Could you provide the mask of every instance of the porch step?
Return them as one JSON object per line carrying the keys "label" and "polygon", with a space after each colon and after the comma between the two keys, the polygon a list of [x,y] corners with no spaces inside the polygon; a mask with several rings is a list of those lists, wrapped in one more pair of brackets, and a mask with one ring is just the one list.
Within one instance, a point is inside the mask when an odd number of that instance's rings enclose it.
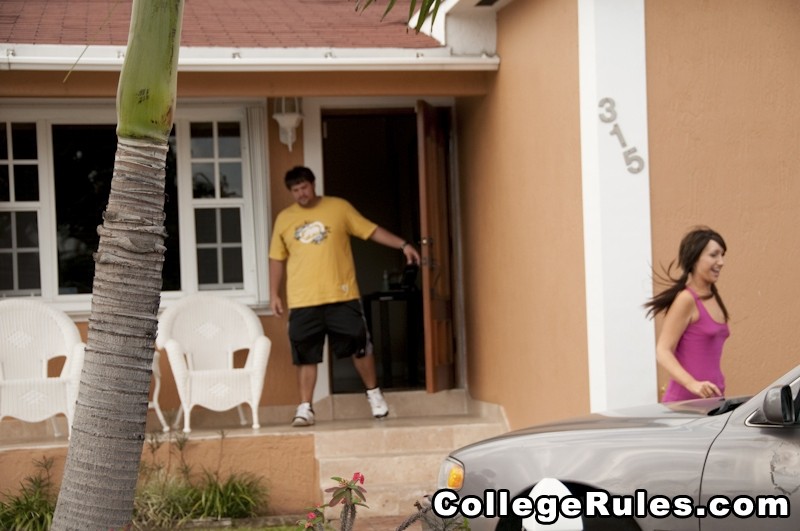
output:
{"label": "porch step", "polygon": [[27,422],[12,418],[5,418],[0,423],[0,446],[9,446],[25,444],[30,441],[41,441],[45,443],[62,444],[67,441],[68,427],[65,415],[58,415],[39,422]]}
{"label": "porch step", "polygon": [[[499,408],[470,400],[464,391],[449,391],[444,393],[385,393],[392,412],[388,418],[381,420],[370,420],[368,408],[359,415],[361,421],[335,422],[340,426],[335,430],[323,429],[327,421],[318,422],[318,428],[315,432],[315,450],[319,469],[320,487],[324,502],[331,496],[323,490],[336,485],[330,477],[341,477],[348,481],[356,471],[364,475],[368,508],[358,508],[359,516],[397,516],[399,521],[415,512],[414,503],[436,490],[439,468],[444,458],[454,449],[507,431],[507,425]],[[334,411],[340,414],[351,415],[350,407],[356,408],[367,401],[361,396],[352,399],[342,395],[335,395]],[[326,517],[338,518],[341,507],[326,508]]]}

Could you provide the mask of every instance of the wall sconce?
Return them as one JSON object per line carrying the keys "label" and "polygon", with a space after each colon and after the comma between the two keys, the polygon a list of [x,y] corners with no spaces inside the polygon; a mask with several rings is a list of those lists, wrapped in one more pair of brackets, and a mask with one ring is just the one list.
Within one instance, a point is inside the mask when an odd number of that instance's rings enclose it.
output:
{"label": "wall sconce", "polygon": [[302,113],[300,99],[296,97],[292,98],[282,97],[275,100],[273,118],[279,123],[279,135],[280,141],[286,145],[291,153],[293,144],[296,139],[296,130],[303,118]]}

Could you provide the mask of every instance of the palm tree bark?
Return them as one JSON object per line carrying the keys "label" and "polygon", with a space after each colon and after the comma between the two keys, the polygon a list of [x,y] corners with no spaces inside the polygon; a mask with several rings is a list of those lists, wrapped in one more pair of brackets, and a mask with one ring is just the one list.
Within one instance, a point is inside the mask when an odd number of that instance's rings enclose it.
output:
{"label": "palm tree bark", "polygon": [[162,282],[161,276],[164,254],[164,193],[166,157],[175,104],[178,54],[183,0],[134,0],[128,46],[117,95],[118,143],[108,205],[100,227],[86,354],[65,469],[53,522],[52,530],[102,530],[123,528],[130,523],[144,439],[155,335]]}

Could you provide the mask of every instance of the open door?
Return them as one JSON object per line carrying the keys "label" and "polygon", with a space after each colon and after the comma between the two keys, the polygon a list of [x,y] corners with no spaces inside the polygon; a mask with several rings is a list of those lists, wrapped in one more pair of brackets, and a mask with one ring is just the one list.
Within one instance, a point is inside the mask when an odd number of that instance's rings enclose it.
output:
{"label": "open door", "polygon": [[423,101],[417,101],[417,127],[419,171],[420,221],[422,268],[422,287],[426,388],[429,393],[451,388],[454,384],[454,348],[451,275],[450,260],[451,252],[449,222],[449,207],[447,179],[449,164],[449,141],[450,109],[435,108]]}

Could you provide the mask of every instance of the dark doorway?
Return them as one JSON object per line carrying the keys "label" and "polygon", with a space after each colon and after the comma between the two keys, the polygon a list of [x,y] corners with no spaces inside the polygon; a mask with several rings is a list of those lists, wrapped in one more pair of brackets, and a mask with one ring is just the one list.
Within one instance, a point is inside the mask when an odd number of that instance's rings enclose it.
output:
{"label": "dark doorway", "polygon": [[[365,110],[322,111],[324,194],[346,198],[367,218],[418,245],[420,226],[416,115],[413,109],[389,110]],[[357,276],[374,344],[379,385],[385,389],[405,389],[424,388],[425,384],[421,302],[418,279],[410,286],[401,282],[405,262],[401,252],[374,243],[353,238],[352,243]],[[364,387],[350,360],[330,359],[331,392],[335,393],[362,392]]]}

